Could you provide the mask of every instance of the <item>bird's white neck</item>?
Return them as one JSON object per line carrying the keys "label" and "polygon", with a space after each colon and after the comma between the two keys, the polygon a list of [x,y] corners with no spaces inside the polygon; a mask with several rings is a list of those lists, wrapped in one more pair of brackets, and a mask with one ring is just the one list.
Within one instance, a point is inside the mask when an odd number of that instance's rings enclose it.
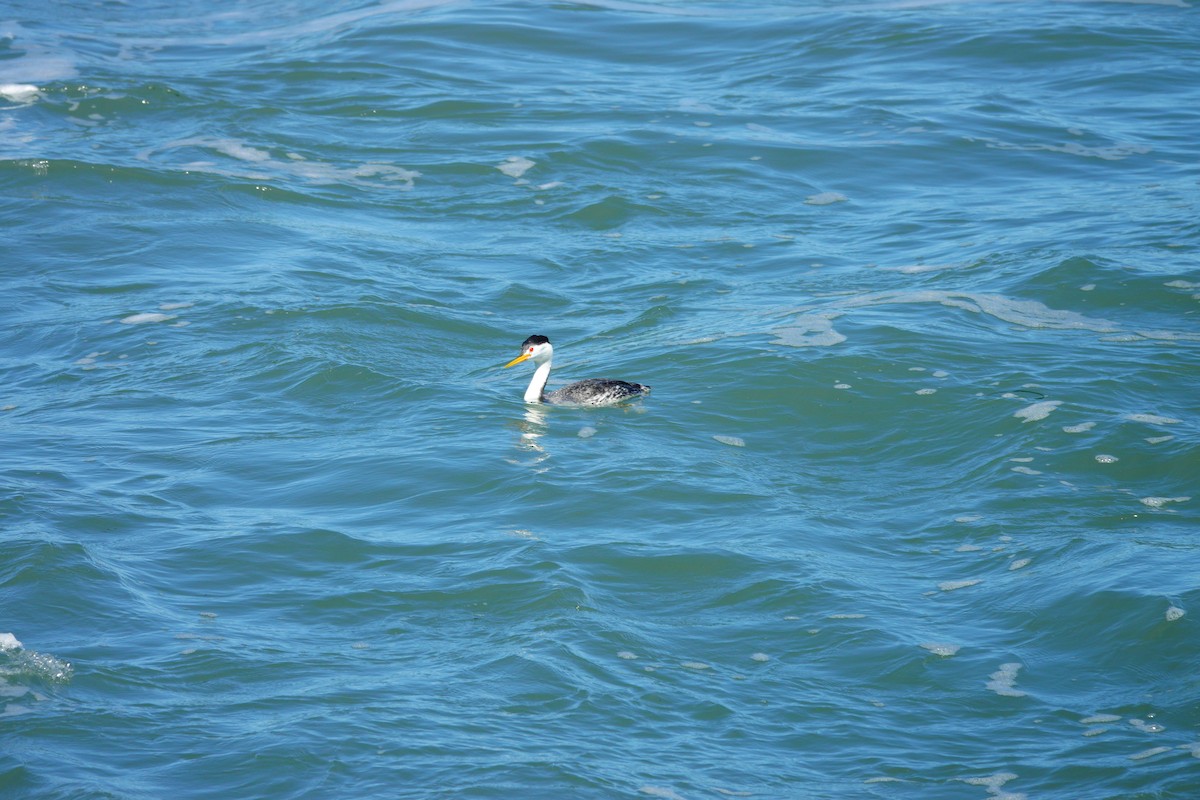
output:
{"label": "bird's white neck", "polygon": [[524,395],[524,401],[527,403],[532,403],[541,402],[545,387],[547,383],[551,368],[551,361],[548,357],[544,362],[538,364],[532,378]]}

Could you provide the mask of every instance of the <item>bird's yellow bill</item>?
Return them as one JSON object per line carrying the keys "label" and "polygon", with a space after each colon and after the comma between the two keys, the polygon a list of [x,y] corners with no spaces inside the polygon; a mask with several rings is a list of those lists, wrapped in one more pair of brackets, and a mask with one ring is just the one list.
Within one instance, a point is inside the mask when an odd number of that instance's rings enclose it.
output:
{"label": "bird's yellow bill", "polygon": [[526,360],[530,357],[530,352],[523,352],[522,354],[503,366],[506,368],[522,362]]}

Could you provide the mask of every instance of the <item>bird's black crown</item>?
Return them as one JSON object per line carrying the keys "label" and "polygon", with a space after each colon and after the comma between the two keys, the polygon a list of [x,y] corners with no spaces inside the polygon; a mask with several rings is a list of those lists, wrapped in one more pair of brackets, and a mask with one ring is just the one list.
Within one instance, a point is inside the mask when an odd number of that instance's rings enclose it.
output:
{"label": "bird's black crown", "polygon": [[524,348],[530,345],[549,344],[550,340],[546,336],[534,334],[530,336],[522,343],[521,347]]}

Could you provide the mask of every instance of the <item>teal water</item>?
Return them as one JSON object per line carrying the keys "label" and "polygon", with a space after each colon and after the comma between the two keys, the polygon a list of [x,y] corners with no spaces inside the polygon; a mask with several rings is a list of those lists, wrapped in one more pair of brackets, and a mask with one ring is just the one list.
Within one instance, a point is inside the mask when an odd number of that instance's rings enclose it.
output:
{"label": "teal water", "polygon": [[[1200,20],[1186,2],[819,3],[459,2],[17,3],[0,8],[0,631],[0,748],[0,798],[1005,798],[1195,798],[1200,792],[1200,186]],[[525,406],[526,365],[501,369],[532,332],[555,341],[555,382],[609,376],[652,385],[650,398],[610,410]]]}

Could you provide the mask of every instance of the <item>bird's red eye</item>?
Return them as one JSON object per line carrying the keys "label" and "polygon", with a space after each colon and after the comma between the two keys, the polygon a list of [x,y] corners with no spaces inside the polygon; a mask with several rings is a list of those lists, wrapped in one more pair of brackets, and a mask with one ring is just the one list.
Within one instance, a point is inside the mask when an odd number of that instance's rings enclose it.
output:
{"label": "bird's red eye", "polygon": [[531,353],[535,350],[534,349],[533,347],[530,347],[528,352]]}

